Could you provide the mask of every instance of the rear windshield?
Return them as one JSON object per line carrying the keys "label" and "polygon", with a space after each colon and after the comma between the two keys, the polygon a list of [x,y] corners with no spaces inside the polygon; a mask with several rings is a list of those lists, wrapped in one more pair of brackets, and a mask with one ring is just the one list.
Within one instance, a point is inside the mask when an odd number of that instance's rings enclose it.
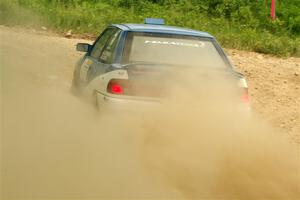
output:
{"label": "rear windshield", "polygon": [[212,39],[208,38],[188,36],[152,33],[142,33],[130,32],[127,37],[127,40],[125,46],[125,51],[123,55],[123,63],[133,63],[138,62],[153,63],[173,65],[188,66],[198,66],[218,68],[226,68],[227,66],[223,58],[218,51],[215,46]]}

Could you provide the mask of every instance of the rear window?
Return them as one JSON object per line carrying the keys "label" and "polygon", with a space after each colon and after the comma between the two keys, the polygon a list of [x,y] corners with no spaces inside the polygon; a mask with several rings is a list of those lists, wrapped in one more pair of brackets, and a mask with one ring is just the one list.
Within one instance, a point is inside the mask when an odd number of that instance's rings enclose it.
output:
{"label": "rear window", "polygon": [[187,66],[198,66],[218,68],[225,68],[227,67],[225,62],[213,43],[212,39],[208,38],[188,36],[174,35],[165,34],[149,33],[140,33],[130,32],[127,37],[123,62],[130,63],[140,62],[153,63]]}

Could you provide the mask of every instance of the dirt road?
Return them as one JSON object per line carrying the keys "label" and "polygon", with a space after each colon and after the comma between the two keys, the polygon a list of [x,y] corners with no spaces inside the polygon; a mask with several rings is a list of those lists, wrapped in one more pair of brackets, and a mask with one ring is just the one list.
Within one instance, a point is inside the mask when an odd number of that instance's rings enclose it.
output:
{"label": "dirt road", "polygon": [[[75,51],[75,44],[83,40],[75,39],[68,39],[45,33],[19,29],[13,29],[0,26],[1,93],[1,174],[2,194],[4,199],[41,198],[95,198],[100,196],[104,198],[118,199],[122,197],[144,199],[169,199],[183,197],[190,191],[187,184],[170,184],[161,176],[156,176],[157,171],[168,175],[166,179],[183,180],[182,176],[174,179],[169,169],[155,170],[148,166],[148,172],[143,165],[148,161],[141,159],[145,154],[145,146],[152,141],[146,143],[141,141],[141,136],[137,136],[136,131],[124,133],[124,129],[128,129],[129,124],[135,124],[140,121],[128,121],[121,123],[112,116],[100,123],[94,108],[71,95],[69,91],[74,64],[81,54]],[[227,50],[238,68],[246,74],[248,81],[253,109],[262,119],[266,119],[272,126],[281,129],[281,134],[288,134],[295,142],[300,142],[300,58],[279,58],[253,53],[231,50]],[[164,159],[158,159],[158,165],[167,161]],[[161,149],[157,143],[154,149]],[[192,180],[193,188],[197,180]],[[168,155],[157,152],[163,156]]]}

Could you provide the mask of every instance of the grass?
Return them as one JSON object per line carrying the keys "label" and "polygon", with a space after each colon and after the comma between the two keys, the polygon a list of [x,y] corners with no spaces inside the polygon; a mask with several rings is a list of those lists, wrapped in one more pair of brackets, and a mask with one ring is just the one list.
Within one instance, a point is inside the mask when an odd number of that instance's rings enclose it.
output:
{"label": "grass", "polygon": [[60,32],[65,32],[71,29],[74,33],[84,35],[88,34],[95,36],[105,28],[108,24],[115,23],[142,23],[145,17],[151,17],[164,18],[168,25],[173,25],[186,27],[208,32],[215,36],[223,47],[252,51],[280,56],[295,56],[300,57],[300,37],[296,34],[291,34],[285,29],[280,29],[280,21],[271,22],[265,27],[258,24],[262,23],[252,16],[246,8],[244,12],[248,13],[247,23],[243,23],[241,19],[237,21],[228,20],[224,17],[211,16],[206,13],[201,13],[195,5],[186,0],[166,6],[148,1],[141,1],[133,6],[128,4],[119,4],[126,1],[110,0],[97,1],[95,0],[84,1],[74,0],[22,0],[0,0],[0,23],[7,25],[39,26],[43,25]]}

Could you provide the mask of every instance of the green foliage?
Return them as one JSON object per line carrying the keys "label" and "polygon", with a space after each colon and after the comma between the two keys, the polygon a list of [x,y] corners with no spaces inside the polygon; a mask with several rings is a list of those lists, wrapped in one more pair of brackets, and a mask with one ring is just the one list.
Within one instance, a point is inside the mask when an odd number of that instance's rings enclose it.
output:
{"label": "green foliage", "polygon": [[[286,56],[300,56],[300,0],[277,0],[276,9],[277,19],[272,22],[269,16],[270,8],[270,0],[0,0],[0,24],[34,24],[38,21],[56,30],[63,31],[70,29],[78,33],[91,33],[96,35],[107,25],[113,23],[142,23],[145,17],[151,17],[164,18],[169,25],[182,26],[209,32],[217,37],[223,46],[228,47]],[[39,20],[35,17],[39,15]]]}

